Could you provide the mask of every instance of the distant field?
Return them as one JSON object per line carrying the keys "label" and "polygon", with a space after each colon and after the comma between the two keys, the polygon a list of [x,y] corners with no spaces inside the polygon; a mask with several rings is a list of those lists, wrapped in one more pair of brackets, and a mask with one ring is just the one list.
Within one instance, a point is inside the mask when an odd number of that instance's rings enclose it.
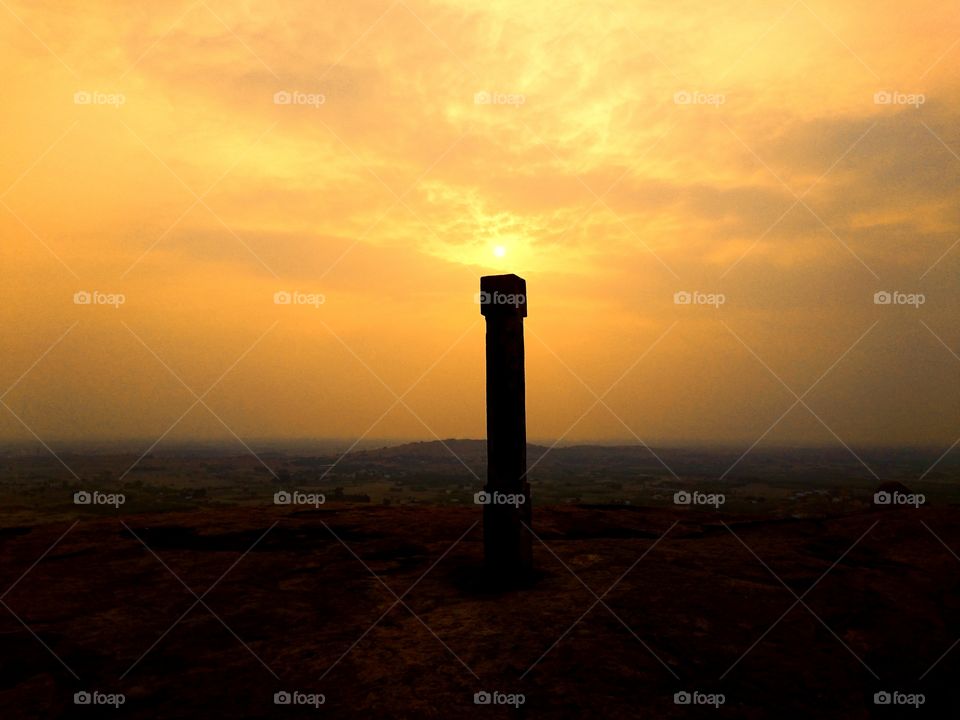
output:
{"label": "distant field", "polygon": [[[348,454],[306,455],[272,449],[236,455],[214,448],[147,454],[104,452],[59,455],[10,453],[0,457],[0,522],[6,527],[80,515],[116,513],[109,505],[76,506],[73,494],[85,491],[124,496],[124,513],[188,511],[222,507],[272,505],[277,491],[298,491],[320,496],[329,504],[469,506],[485,480],[485,444],[481,441],[453,440],[354,451]],[[836,515],[868,509],[880,484],[896,480],[912,492],[923,494],[925,502],[946,505],[960,502],[960,466],[948,458],[933,466],[938,454],[931,450],[884,450],[862,451],[802,449],[756,450],[741,458],[742,451],[661,449],[589,446],[549,448],[532,444],[528,449],[529,476],[536,505],[581,504],[591,505],[674,506],[677,491],[722,497],[723,510],[774,517]],[[720,501],[686,507],[690,512],[717,512]]]}

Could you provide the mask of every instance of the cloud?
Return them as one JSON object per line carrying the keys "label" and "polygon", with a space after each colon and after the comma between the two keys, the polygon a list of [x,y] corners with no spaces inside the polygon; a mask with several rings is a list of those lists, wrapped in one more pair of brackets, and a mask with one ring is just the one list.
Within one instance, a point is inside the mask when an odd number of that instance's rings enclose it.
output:
{"label": "cloud", "polygon": [[[877,289],[926,289],[932,297],[921,316],[957,349],[957,290],[950,282],[960,261],[957,181],[960,174],[960,89],[950,71],[959,22],[933,1],[907,23],[895,3],[853,5],[680,2],[657,7],[491,2],[348,3],[320,9],[305,0],[283,0],[263,9],[219,2],[166,4],[137,11],[125,3],[19,3],[11,6],[26,24],[5,24],[2,76],[10,104],[1,121],[7,210],[0,208],[5,266],[19,271],[0,291],[1,316],[12,332],[9,368],[28,368],[40,350],[27,334],[54,336],[76,319],[107,329],[109,317],[82,315],[66,300],[77,286],[120,287],[132,298],[125,314],[178,348],[186,367],[224,347],[239,348],[276,316],[271,293],[285,286],[330,295],[320,314],[282,315],[295,353],[273,366],[264,360],[248,405],[271,422],[262,427],[235,402],[236,419],[265,434],[360,433],[381,397],[363,383],[355,399],[321,388],[358,381],[356,363],[309,355],[310,344],[332,340],[316,320],[322,319],[399,384],[413,380],[477,314],[469,301],[483,272],[516,271],[531,281],[531,327],[593,382],[613,379],[675,319],[685,332],[666,344],[652,384],[642,373],[625,380],[623,398],[635,398],[637,422],[665,417],[651,435],[696,440],[747,440],[776,402],[767,396],[754,410],[741,398],[729,422],[721,421],[733,396],[756,381],[749,363],[710,364],[710,357],[731,359],[731,338],[717,318],[756,337],[759,355],[775,357],[781,372],[812,381],[880,312],[870,299]],[[859,442],[953,440],[945,423],[908,421],[912,413],[956,386],[945,374],[906,373],[902,359],[884,352],[868,359],[870,386],[831,408]],[[49,401],[29,408],[52,434],[79,432],[85,397],[108,417],[110,376],[137,385],[135,362],[111,368],[80,343],[62,376],[49,376]],[[556,410],[579,402],[551,367],[551,353],[530,343],[531,420],[539,437],[562,433]],[[457,400],[457,386],[474,382],[479,362],[462,358],[436,387],[435,416],[465,434],[482,434],[482,394]],[[904,420],[883,425],[867,423],[853,401],[895,385]],[[730,300],[718,314],[673,305],[676,290],[724,292]],[[331,423],[283,384],[302,377],[333,407],[339,424]],[[121,108],[73,104],[77,90],[125,94]],[[876,92],[924,93],[922,106],[875,104]],[[409,417],[391,420],[393,434],[422,438],[425,428]],[[596,437],[623,430],[585,422],[573,435]],[[129,432],[150,436],[158,419],[129,419]],[[798,440],[820,437],[807,427],[792,426]],[[56,398],[79,398],[65,410]],[[782,353],[804,343],[810,352]]]}

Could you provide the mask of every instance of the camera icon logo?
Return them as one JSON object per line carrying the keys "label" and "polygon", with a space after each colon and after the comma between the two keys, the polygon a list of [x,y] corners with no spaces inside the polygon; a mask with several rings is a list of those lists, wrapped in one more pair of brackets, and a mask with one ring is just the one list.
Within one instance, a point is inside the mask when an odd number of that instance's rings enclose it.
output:
{"label": "camera icon logo", "polygon": [[688,305],[692,303],[692,294],[687,291],[679,291],[674,293],[673,299],[675,304],[680,305]]}
{"label": "camera icon logo", "polygon": [[74,694],[73,698],[74,704],[79,705],[89,705],[92,701],[92,697],[90,693],[86,691],[79,691]]}
{"label": "camera icon logo", "polygon": [[892,496],[888,491],[879,491],[874,494],[874,504],[879,505],[887,505],[891,504]]}
{"label": "camera icon logo", "polygon": [[274,504],[281,505],[289,505],[292,501],[292,497],[290,493],[286,491],[279,491],[274,494]]}
{"label": "camera icon logo", "polygon": [[487,505],[491,503],[491,495],[485,491],[481,491],[474,494],[474,503],[480,505]]}
{"label": "camera icon logo", "polygon": [[292,293],[285,291],[278,291],[274,293],[273,298],[274,303],[278,305],[290,305],[292,302]]}
{"label": "camera icon logo", "polygon": [[692,497],[690,493],[686,491],[677,491],[674,495],[674,503],[680,505],[689,505],[692,501]]}
{"label": "camera icon logo", "polygon": [[686,691],[680,691],[674,694],[674,703],[678,705],[689,705],[692,701],[692,697],[690,693]]}
{"label": "camera icon logo", "polygon": [[873,98],[875,104],[880,105],[887,105],[891,104],[893,100],[893,94],[887,91],[879,91],[874,94]]}
{"label": "camera icon logo", "polygon": [[91,504],[92,500],[92,495],[87,491],[79,491],[74,493],[73,498],[74,504],[79,505],[87,505]]}
{"label": "camera icon logo", "polygon": [[874,294],[874,304],[879,305],[888,305],[892,303],[892,293],[885,291],[879,291]]}
{"label": "camera icon logo", "polygon": [[480,691],[474,694],[474,703],[478,705],[487,705],[492,703],[492,697],[490,693],[486,691]]}
{"label": "camera icon logo", "polygon": [[274,704],[279,705],[289,705],[292,701],[292,697],[290,693],[286,691],[279,691],[274,694]]}
{"label": "camera icon logo", "polygon": [[73,294],[73,300],[74,304],[79,305],[87,305],[91,304],[92,300],[92,294],[86,291],[79,291]]}
{"label": "camera icon logo", "polygon": [[687,105],[691,104],[693,100],[692,95],[689,91],[679,91],[674,93],[673,100],[675,104],[680,105]]}
{"label": "camera icon logo", "polygon": [[874,694],[874,703],[877,705],[889,705],[892,701],[892,697],[890,693],[886,691],[879,691]]}
{"label": "camera icon logo", "polygon": [[85,91],[76,91],[73,96],[74,103],[78,105],[87,105],[92,103],[92,93]]}
{"label": "camera icon logo", "polygon": [[487,91],[481,91],[474,94],[474,103],[477,105],[487,105],[491,103],[491,94]]}
{"label": "camera icon logo", "polygon": [[279,105],[287,105],[291,104],[292,100],[292,94],[286,91],[279,91],[273,94],[273,100],[274,104]]}

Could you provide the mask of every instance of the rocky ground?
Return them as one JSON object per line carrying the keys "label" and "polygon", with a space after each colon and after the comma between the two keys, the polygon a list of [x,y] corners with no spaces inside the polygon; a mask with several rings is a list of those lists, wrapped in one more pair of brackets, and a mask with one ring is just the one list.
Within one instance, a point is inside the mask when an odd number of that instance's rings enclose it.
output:
{"label": "rocky ground", "polygon": [[[65,521],[0,529],[0,658],[0,701],[3,718],[72,717],[270,717],[423,718],[528,716],[540,718],[728,717],[870,717],[886,713],[943,716],[959,703],[954,681],[960,665],[960,584],[960,526],[955,508],[888,509],[821,519],[760,519],[696,511],[578,506],[537,508],[534,516],[536,577],[526,589],[496,590],[483,580],[480,516],[476,508],[328,506],[316,510],[231,508],[190,513],[81,515],[75,525]],[[925,694],[922,710],[875,706],[874,693],[882,691]],[[74,705],[74,692],[124,693],[120,709]],[[320,708],[274,705],[274,693],[282,691],[324,695]],[[674,694],[682,691],[724,695],[720,708],[676,705]],[[473,703],[481,691],[524,695],[520,708]]]}

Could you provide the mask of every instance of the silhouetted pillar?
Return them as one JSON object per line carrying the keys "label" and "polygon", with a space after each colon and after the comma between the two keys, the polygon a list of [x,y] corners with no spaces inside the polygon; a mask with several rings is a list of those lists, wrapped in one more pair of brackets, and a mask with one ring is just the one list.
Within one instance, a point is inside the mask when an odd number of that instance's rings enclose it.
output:
{"label": "silhouetted pillar", "polygon": [[481,277],[481,312],[486,319],[486,377],[488,469],[483,513],[485,561],[495,579],[506,580],[524,578],[531,569],[531,533],[523,526],[531,524],[531,505],[530,488],[527,479],[523,319],[527,314],[526,281],[514,274]]}

